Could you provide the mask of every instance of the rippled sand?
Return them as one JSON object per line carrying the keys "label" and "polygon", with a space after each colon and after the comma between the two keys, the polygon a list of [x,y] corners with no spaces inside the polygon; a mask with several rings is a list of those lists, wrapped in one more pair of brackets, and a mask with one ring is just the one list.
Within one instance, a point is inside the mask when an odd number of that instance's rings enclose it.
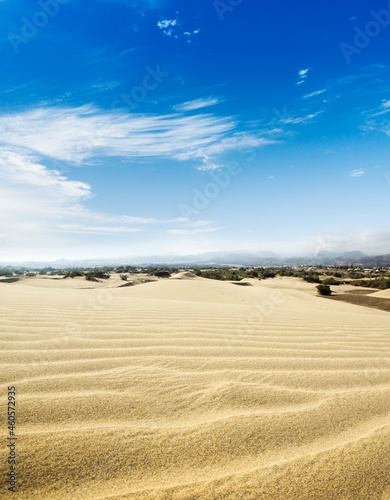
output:
{"label": "rippled sand", "polygon": [[[248,280],[249,287],[197,278],[165,280],[118,289],[119,281],[97,286],[81,280],[29,279],[10,284],[0,284],[1,380],[4,403],[9,384],[17,387],[17,452],[18,494],[13,498],[66,499],[299,499],[390,499],[390,313],[317,298],[314,286],[295,279]],[[1,487],[6,494],[5,476],[2,472]],[[2,429],[6,437],[6,425],[2,411]],[[1,469],[6,469],[6,458],[2,460]]]}

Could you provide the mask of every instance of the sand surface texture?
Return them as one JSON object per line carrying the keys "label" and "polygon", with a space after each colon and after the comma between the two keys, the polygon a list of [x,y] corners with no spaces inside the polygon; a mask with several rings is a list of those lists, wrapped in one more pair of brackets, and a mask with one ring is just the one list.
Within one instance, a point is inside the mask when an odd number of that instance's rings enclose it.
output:
{"label": "sand surface texture", "polygon": [[295,279],[247,280],[247,286],[180,275],[174,278],[120,288],[120,279],[94,285],[82,279],[66,280],[25,279],[13,284],[0,284],[0,326],[2,401],[2,424],[1,497],[13,496],[7,492],[6,409],[7,386],[17,386],[17,462],[18,492],[13,498],[70,499],[289,499],[390,499],[390,313],[316,297],[315,286]]}

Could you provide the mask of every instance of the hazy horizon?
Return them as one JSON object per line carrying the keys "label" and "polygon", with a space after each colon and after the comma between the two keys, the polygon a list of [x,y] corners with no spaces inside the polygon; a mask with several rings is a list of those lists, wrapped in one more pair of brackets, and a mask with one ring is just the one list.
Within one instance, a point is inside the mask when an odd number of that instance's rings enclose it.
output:
{"label": "hazy horizon", "polygon": [[247,259],[259,259],[259,265],[262,265],[261,261],[275,262],[275,266],[279,260],[282,265],[286,261],[296,259],[296,260],[303,259],[311,260],[320,264],[336,258],[347,259],[378,257],[389,254],[368,254],[359,250],[352,250],[344,252],[328,252],[323,248],[323,252],[300,254],[281,254],[270,251],[222,251],[218,252],[214,251],[210,252],[187,254],[176,254],[172,253],[168,254],[130,255],[125,255],[113,257],[97,257],[92,256],[76,259],[68,259],[64,258],[33,260],[35,259],[20,260],[0,261],[0,265],[9,265],[13,266],[22,265],[26,263],[33,265],[48,267],[52,264],[57,266],[63,262],[68,268],[84,265],[88,267],[90,263],[95,263],[102,266],[107,265],[171,265],[197,265],[209,261],[213,261],[218,265],[225,266],[228,259],[231,258],[231,265],[244,265]]}

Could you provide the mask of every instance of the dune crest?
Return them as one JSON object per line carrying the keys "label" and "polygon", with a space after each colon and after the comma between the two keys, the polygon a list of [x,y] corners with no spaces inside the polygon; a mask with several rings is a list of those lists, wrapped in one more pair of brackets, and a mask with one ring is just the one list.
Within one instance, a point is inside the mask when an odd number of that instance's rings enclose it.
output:
{"label": "dune crest", "polygon": [[187,271],[182,271],[180,272],[175,274],[171,276],[171,279],[191,279],[198,278],[194,273]]}

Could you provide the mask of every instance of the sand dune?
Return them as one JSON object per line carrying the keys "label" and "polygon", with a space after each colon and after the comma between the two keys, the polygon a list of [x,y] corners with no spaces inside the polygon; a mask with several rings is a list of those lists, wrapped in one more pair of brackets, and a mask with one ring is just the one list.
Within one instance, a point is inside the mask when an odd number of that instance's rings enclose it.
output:
{"label": "sand dune", "polygon": [[385,289],[387,290],[383,290],[369,294],[373,297],[388,298],[390,298],[390,289]]}
{"label": "sand dune", "polygon": [[[9,384],[17,386],[18,498],[85,499],[381,499],[390,499],[390,315],[385,312],[316,297],[315,286],[295,279],[247,280],[252,286],[244,286],[181,275],[175,278],[118,289],[119,281],[91,285],[84,280],[48,280],[34,278],[0,286],[1,377],[4,401]],[[6,488],[2,473],[2,492]]]}
{"label": "sand dune", "polygon": [[196,278],[196,275],[194,273],[187,271],[182,271],[171,276],[171,279],[191,279]]}

